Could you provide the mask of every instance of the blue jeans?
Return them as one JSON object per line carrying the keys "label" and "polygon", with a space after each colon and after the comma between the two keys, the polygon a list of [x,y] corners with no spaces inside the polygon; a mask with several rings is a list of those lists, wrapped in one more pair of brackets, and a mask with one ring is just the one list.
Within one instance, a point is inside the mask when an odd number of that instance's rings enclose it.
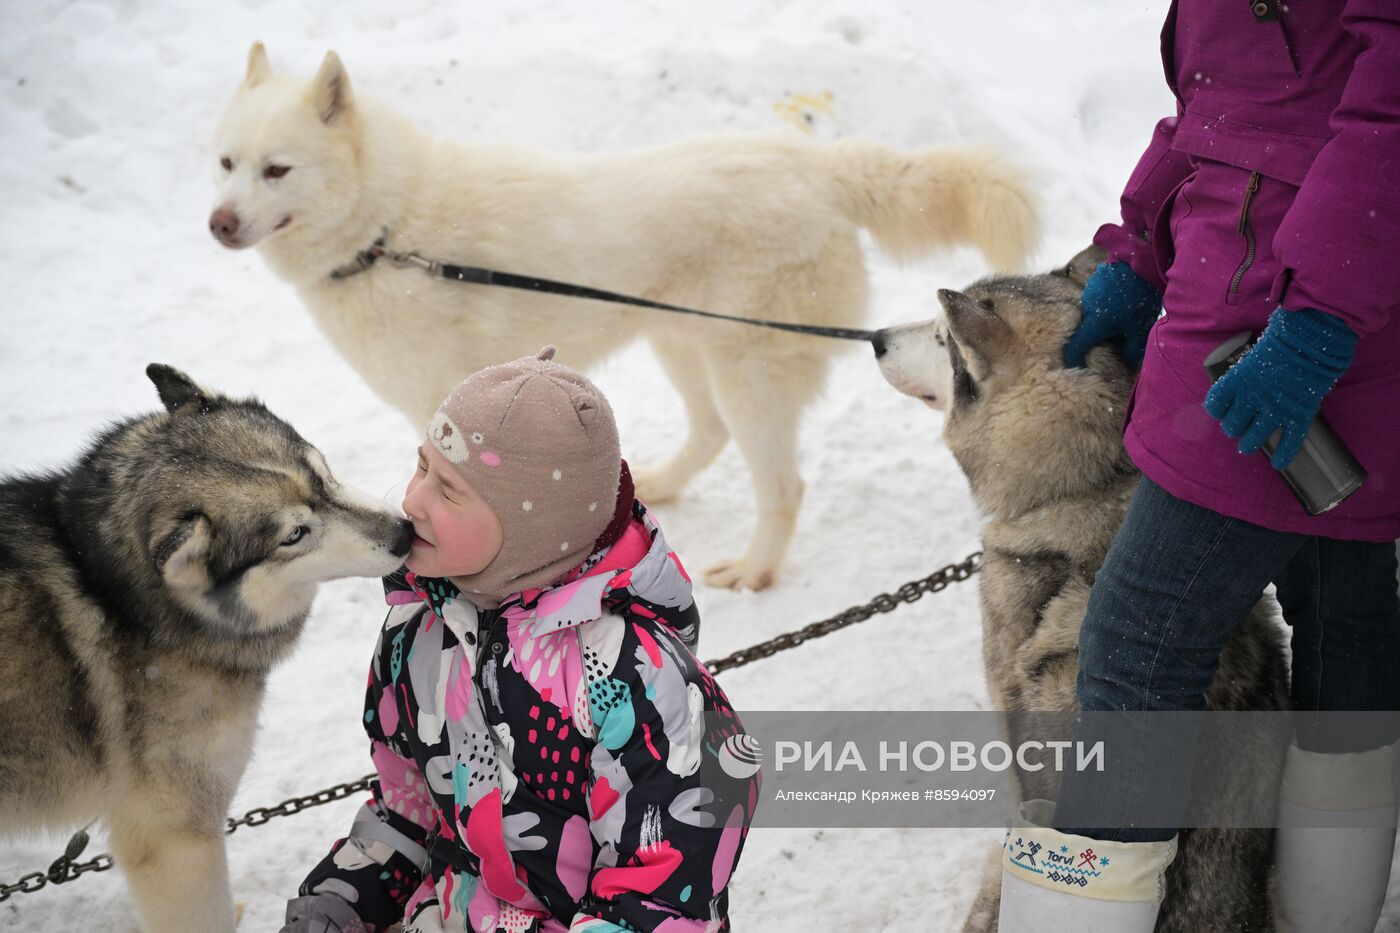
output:
{"label": "blue jeans", "polygon": [[[1092,587],[1079,640],[1078,700],[1085,711],[1201,711],[1227,638],[1272,581],[1292,636],[1291,700],[1296,710],[1357,711],[1400,710],[1400,601],[1395,544],[1346,541],[1273,531],[1179,500],[1144,476]],[[1115,841],[1158,841],[1172,837],[1177,825],[1127,825],[1111,815],[1131,812],[1182,813],[1188,793],[1195,735],[1179,717],[1131,717],[1134,722],[1164,720],[1163,734],[1120,744],[1114,774],[1069,771],[1064,775],[1055,820],[1058,829]],[[1316,751],[1359,751],[1365,748],[1329,748],[1324,733],[1309,737],[1300,729],[1299,744]],[[1134,791],[1155,796],[1150,806],[1135,809]],[[1093,741],[1082,721],[1076,721],[1075,740]],[[1364,745],[1373,748],[1395,737],[1386,735]],[[1161,801],[1164,782],[1172,789]]]}

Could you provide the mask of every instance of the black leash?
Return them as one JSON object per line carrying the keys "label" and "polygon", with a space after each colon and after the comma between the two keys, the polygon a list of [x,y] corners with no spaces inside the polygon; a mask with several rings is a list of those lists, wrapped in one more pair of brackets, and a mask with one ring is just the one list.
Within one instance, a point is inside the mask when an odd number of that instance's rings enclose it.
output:
{"label": "black leash", "polygon": [[628,305],[764,327],[784,331],[839,339],[872,342],[877,332],[867,330],[788,323],[728,315],[663,303],[615,292],[535,277],[477,267],[440,263],[418,255],[390,250],[384,246],[385,236],[381,236],[367,249],[358,254],[354,262],[331,272],[331,279],[344,279],[366,270],[382,257],[400,266],[417,266],[431,275],[466,284],[503,287]]}

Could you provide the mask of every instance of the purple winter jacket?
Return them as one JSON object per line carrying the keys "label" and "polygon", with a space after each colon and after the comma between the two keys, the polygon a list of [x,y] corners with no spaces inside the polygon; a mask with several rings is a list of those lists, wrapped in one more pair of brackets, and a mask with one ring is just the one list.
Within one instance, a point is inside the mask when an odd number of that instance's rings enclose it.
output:
{"label": "purple winter jacket", "polygon": [[[1400,537],[1400,85],[1400,0],[1300,0],[1280,6],[1279,0],[1178,0],[1171,7],[1161,37],[1166,77],[1178,99],[1177,115],[1160,121],[1121,198],[1123,223],[1101,227],[1094,241],[1164,291],[1164,313],[1154,326],[1125,427],[1125,447],[1142,471],[1176,497],[1274,530],[1380,542]],[[1369,473],[1362,488],[1330,513],[1309,517],[1262,455],[1243,456],[1201,405],[1210,385],[1201,363],[1211,349],[1240,330],[1261,331],[1277,306],[1293,310],[1312,307],[1341,318],[1361,337],[1353,365],[1323,401],[1321,412]]]}

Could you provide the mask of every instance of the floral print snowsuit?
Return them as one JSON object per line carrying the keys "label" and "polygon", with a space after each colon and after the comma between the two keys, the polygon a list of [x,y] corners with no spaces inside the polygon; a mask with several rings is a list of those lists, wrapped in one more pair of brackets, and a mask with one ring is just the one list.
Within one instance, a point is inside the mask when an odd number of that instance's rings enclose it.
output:
{"label": "floral print snowsuit", "polygon": [[399,573],[385,580],[389,610],[370,671],[364,718],[378,779],[354,826],[302,883],[301,894],[334,893],[349,901],[371,933],[404,919],[406,933],[612,933],[617,930],[680,933],[728,930],[726,886],[739,857],[758,795],[758,765],[743,754],[742,724],[710,674],[693,656],[699,624],[689,578],[643,506],[638,502],[624,536],[560,584],[511,596],[495,611],[478,610],[447,581]]}

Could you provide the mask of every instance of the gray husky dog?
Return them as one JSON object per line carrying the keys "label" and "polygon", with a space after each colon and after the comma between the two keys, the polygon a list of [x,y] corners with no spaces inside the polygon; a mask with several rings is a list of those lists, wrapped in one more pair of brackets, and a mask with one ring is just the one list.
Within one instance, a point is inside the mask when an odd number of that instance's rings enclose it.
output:
{"label": "gray husky dog", "polygon": [[205,390],[173,368],[154,364],[146,370],[167,410],[111,426],[67,471],[0,481],[0,835],[105,821],[115,861],[128,878],[143,924],[149,931],[232,931],[235,923],[223,840],[228,806],[249,757],[268,670],[294,647],[320,582],[348,576],[380,576],[400,567],[411,541],[411,526],[381,503],[353,494],[334,479],[320,453],[257,401],[233,399]]}
{"label": "gray husky dog", "polygon": [[[1091,351],[1086,369],[1065,370],[1061,350],[1079,322],[1083,284],[1103,256],[1093,247],[1053,274],[985,279],[962,292],[941,290],[942,318],[883,331],[875,343],[882,372],[894,387],[946,413],[942,435],[968,479],[973,496],[989,520],[982,530],[984,557],[980,586],[984,661],[990,693],[998,708],[1008,711],[1076,711],[1077,640],[1092,581],[1124,516],[1139,476],[1121,444],[1121,425],[1133,378],[1117,352],[1107,346]],[[1270,883],[1273,843],[1272,829],[1183,830],[1156,930],[1160,933],[1235,933],[1274,930]],[[1212,710],[1287,710],[1287,668],[1270,606],[1261,601],[1241,623],[1226,647],[1206,702]],[[1284,747],[1263,733],[1231,748],[1231,767],[1203,752],[1197,768],[1225,776],[1223,784],[1197,788],[1197,793],[1258,803],[1254,811],[1271,813]],[[964,927],[964,933],[983,933],[997,927],[1000,871],[989,873]],[[1016,774],[1023,799],[1058,799],[1058,776],[1049,769]]]}

